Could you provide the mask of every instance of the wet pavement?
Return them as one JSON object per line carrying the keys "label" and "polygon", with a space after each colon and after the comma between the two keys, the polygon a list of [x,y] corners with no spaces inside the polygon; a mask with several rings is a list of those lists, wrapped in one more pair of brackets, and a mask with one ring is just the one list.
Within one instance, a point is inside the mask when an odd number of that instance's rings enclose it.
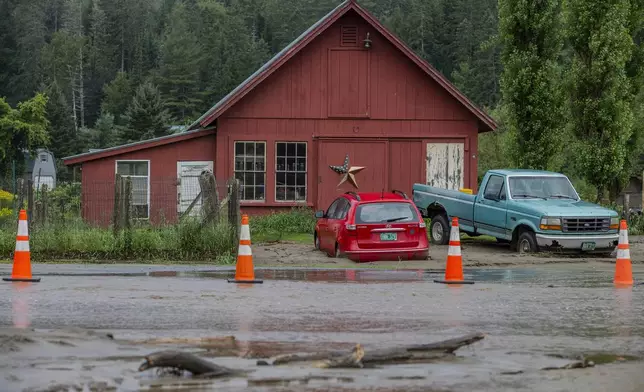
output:
{"label": "wet pavement", "polygon": [[[392,271],[327,269],[317,270],[267,268],[256,270],[256,276],[265,282],[258,285],[238,285],[225,282],[235,272],[230,268],[214,268],[210,266],[78,265],[38,265],[36,270],[43,281],[33,284],[1,283],[0,291],[0,377],[10,391],[31,387],[43,388],[54,383],[77,385],[102,381],[120,391],[144,390],[157,379],[153,371],[135,372],[144,355],[162,348],[157,344],[137,344],[135,340],[167,337],[187,338],[235,336],[237,342],[232,354],[203,353],[203,345],[164,345],[199,350],[217,364],[254,371],[247,377],[198,384],[207,390],[372,390],[377,387],[383,390],[516,391],[594,390],[635,391],[644,389],[643,362],[610,364],[588,369],[541,371],[544,366],[562,366],[571,360],[553,357],[603,352],[644,357],[644,286],[616,289],[612,284],[612,265],[574,265],[503,269],[466,269],[465,278],[476,281],[475,285],[455,287],[432,283],[442,272],[416,269]],[[457,359],[442,363],[386,366],[381,369],[325,370],[299,366],[284,368],[256,367],[254,357],[271,354],[280,345],[312,352],[324,347],[349,348],[359,342],[368,350],[375,347],[428,343],[477,332],[486,333],[486,339],[457,351]],[[38,334],[16,337],[14,328],[35,328]],[[644,268],[633,266],[635,282],[644,282]],[[0,267],[2,276],[10,274],[9,265]],[[185,384],[186,390],[195,390],[195,385]],[[115,339],[104,338],[108,331]]]}

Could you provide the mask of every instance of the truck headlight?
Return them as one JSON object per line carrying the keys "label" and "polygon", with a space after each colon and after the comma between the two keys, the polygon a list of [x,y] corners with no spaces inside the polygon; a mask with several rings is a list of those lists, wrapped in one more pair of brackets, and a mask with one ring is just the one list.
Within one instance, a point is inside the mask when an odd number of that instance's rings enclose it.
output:
{"label": "truck headlight", "polygon": [[610,229],[619,229],[619,225],[620,221],[619,217],[611,217],[610,225]]}
{"label": "truck headlight", "polygon": [[560,230],[562,229],[561,224],[561,219],[559,218],[547,217],[543,217],[540,222],[540,229],[543,230]]}

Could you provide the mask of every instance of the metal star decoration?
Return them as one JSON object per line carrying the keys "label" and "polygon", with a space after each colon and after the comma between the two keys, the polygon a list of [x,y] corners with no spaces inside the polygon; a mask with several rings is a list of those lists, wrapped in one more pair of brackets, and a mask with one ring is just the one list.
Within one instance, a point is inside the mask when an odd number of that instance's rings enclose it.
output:
{"label": "metal star decoration", "polygon": [[356,166],[349,166],[349,155],[347,154],[345,158],[344,162],[342,166],[338,166],[330,165],[329,167],[334,171],[339,174],[343,175],[341,180],[338,185],[338,187],[347,181],[351,183],[357,190],[358,186],[355,178],[355,174],[363,170],[366,167]]}

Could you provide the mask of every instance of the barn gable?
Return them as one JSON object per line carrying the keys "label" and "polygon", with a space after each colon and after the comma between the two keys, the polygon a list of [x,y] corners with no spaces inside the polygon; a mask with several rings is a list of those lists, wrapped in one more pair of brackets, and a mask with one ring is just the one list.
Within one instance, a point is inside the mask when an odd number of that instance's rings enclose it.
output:
{"label": "barn gable", "polygon": [[[306,118],[422,119],[443,120],[475,120],[481,132],[494,130],[497,126],[493,119],[473,104],[436,70],[417,55],[353,0],[347,0],[311,27],[192,124],[189,129],[196,129],[209,125],[219,117]],[[391,78],[403,69],[415,80],[411,83]],[[314,50],[315,46],[330,46],[324,41],[334,41],[335,49],[329,49],[326,53]],[[364,50],[364,38],[367,32],[372,43],[370,50]],[[390,54],[384,62],[376,51],[386,51]],[[384,80],[391,79],[392,83],[372,83],[377,79]],[[283,83],[284,79],[289,79],[291,83]],[[372,56],[379,59],[372,61]],[[310,70],[306,75],[304,69]]]}

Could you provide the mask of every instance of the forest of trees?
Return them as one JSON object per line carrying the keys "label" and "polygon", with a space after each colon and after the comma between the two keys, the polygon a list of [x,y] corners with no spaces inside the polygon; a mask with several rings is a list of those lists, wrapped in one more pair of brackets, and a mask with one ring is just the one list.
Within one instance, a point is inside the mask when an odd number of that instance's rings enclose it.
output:
{"label": "forest of trees", "polygon": [[[8,177],[10,162],[23,150],[45,143],[58,158],[85,151],[166,134],[172,125],[187,125],[342,0],[0,0],[0,134],[15,135],[0,144],[0,167]],[[589,182],[596,190],[618,189],[639,166],[642,109],[641,72],[642,0],[358,0],[366,8],[501,124],[501,131],[481,137],[481,171],[491,167],[529,167],[561,170]]]}

